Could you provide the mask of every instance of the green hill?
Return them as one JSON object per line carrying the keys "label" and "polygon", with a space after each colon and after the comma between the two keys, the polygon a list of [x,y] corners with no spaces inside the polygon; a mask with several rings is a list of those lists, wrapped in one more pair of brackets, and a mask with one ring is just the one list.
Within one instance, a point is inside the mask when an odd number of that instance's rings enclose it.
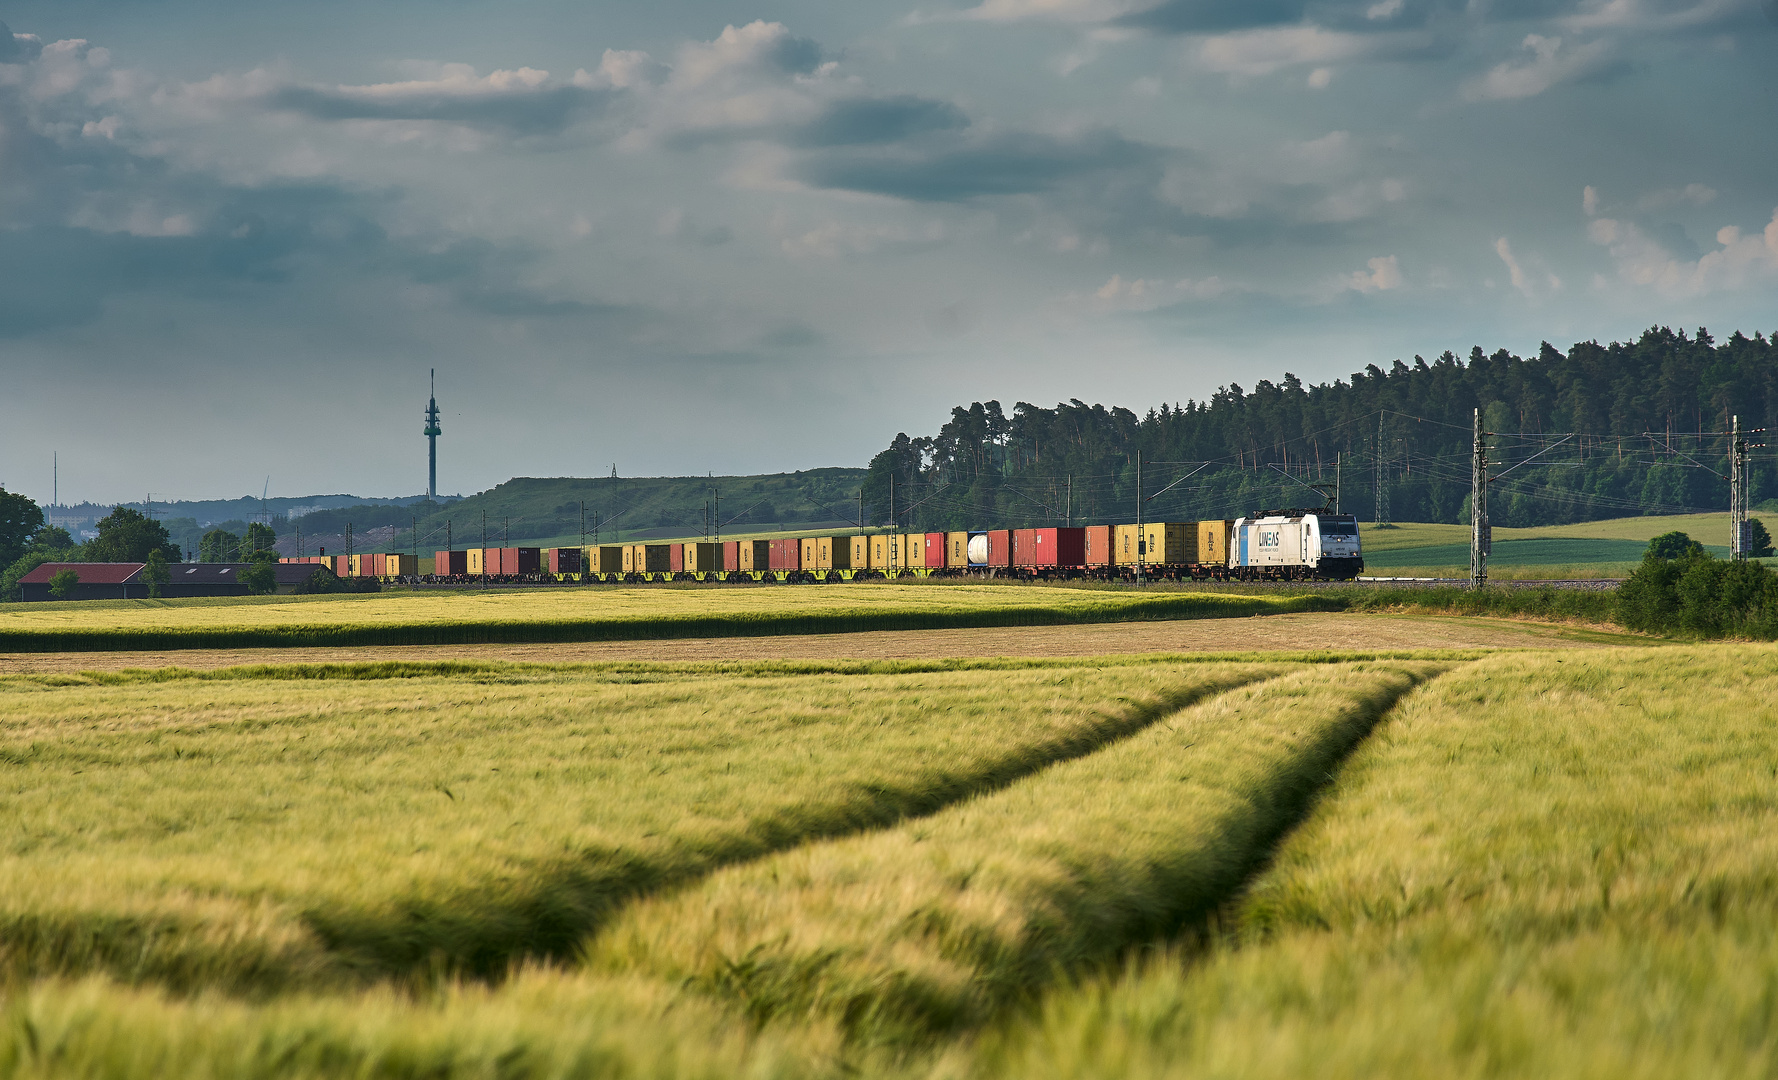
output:
{"label": "green hill", "polygon": [[[448,531],[456,547],[480,546],[485,513],[488,545],[540,546],[573,545],[580,542],[584,501],[586,538],[608,543],[704,535],[711,514],[725,533],[851,527],[857,516],[857,494],[866,470],[854,468],[823,468],[784,474],[713,477],[603,478],[517,478],[419,517],[419,548],[444,548]],[[413,546],[403,520],[396,547]],[[315,532],[319,514],[304,519],[304,531]]]}

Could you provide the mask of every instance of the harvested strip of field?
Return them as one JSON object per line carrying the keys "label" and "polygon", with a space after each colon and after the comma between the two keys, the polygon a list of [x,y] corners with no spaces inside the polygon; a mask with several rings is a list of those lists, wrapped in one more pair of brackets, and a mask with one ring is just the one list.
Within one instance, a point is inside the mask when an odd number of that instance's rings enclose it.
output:
{"label": "harvested strip of field", "polygon": [[936,659],[956,657],[1080,657],[1161,653],[1181,654],[1316,649],[1356,652],[1376,650],[1510,648],[1596,648],[1642,641],[1633,635],[1504,619],[1384,614],[1300,613],[1214,623],[1196,620],[1065,626],[897,631],[655,641],[501,645],[395,646],[343,649],[179,650],[159,652],[0,653],[0,674],[81,672],[172,666],[201,670],[252,664],[305,664],[355,662],[495,661],[556,664],[622,661],[705,662],[786,659]]}
{"label": "harvested strip of field", "polygon": [[17,976],[98,971],[180,987],[264,992],[430,969],[496,976],[523,955],[563,955],[625,899],[739,859],[925,812],[1124,736],[1198,697],[1292,669],[1279,664],[1000,667],[893,674],[681,671],[655,666],[572,672],[493,665],[441,675],[436,667],[232,672],[225,678],[0,679],[0,814],[10,825],[0,845],[0,967]]}
{"label": "harvested strip of field", "polygon": [[1334,791],[1251,892],[1230,942],[1196,964],[1174,955],[1115,981],[1060,995],[1041,1013],[953,1070],[984,1077],[1374,1077],[1378,1076],[1767,1077],[1778,1059],[1778,935],[1772,923],[1778,885],[1778,650],[1765,645],[1488,658],[1450,676],[1413,699],[1352,759]]}
{"label": "harvested strip of field", "polygon": [[1029,1000],[1059,974],[1095,964],[1208,915],[1267,858],[1272,844],[1297,819],[1334,766],[1404,692],[1450,665],[1395,662],[1326,667],[1224,694],[1095,754],[1052,768],[1011,787],[887,831],[806,846],[715,874],[694,888],[635,904],[590,945],[588,964],[596,972],[644,975],[697,987],[742,1006],[757,1022],[825,1017],[862,1045],[929,1046],[933,1038],[981,1024],[1012,1003]]}
{"label": "harvested strip of field", "polygon": [[1312,595],[1234,595],[1205,592],[1162,593],[1017,585],[875,583],[816,587],[590,587],[484,592],[473,590],[346,596],[17,604],[0,609],[0,652],[315,647],[598,641],[742,636],[1220,618],[1339,607]]}

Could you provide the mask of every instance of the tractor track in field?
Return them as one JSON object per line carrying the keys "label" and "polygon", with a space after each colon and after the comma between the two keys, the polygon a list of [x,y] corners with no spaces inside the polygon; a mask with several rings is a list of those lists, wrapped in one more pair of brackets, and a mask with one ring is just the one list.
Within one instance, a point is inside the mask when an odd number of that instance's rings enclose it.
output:
{"label": "tractor track in field", "polygon": [[306,911],[303,921],[347,967],[374,977],[402,977],[446,971],[481,980],[498,981],[519,961],[533,957],[563,963],[576,957],[582,944],[626,905],[654,893],[685,886],[726,867],[753,861],[814,842],[883,829],[935,814],[960,802],[989,795],[1054,766],[1096,753],[1196,704],[1289,673],[1289,669],[1255,671],[1248,677],[1223,679],[1170,693],[1151,705],[1134,707],[1058,738],[1011,752],[964,775],[948,777],[917,791],[885,785],[867,788],[859,801],[757,820],[726,849],[689,853],[682,859],[651,859],[626,850],[585,851],[494,889],[473,889],[439,902],[401,904],[391,910],[371,912]]}

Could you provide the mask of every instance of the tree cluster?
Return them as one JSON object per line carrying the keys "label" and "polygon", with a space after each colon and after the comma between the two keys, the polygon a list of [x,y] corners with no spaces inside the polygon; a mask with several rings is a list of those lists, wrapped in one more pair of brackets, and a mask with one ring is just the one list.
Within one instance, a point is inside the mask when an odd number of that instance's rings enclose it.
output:
{"label": "tree cluster", "polygon": [[[1717,560],[1684,533],[1674,532],[1653,539],[1641,564],[1616,591],[1617,620],[1631,630],[1702,638],[1743,637],[1770,640],[1778,637],[1778,575],[1761,562]],[[1771,542],[1762,524],[1754,537],[1770,554]]]}
{"label": "tree cluster", "polygon": [[[1480,409],[1496,471],[1530,460],[1491,486],[1490,519],[1501,526],[1523,526],[1725,507],[1727,500],[1728,428],[1737,414],[1744,428],[1778,428],[1778,345],[1760,333],[1717,341],[1702,327],[1694,335],[1657,326],[1630,343],[1577,343],[1564,352],[1547,343],[1532,357],[1483,350],[1369,367],[1345,380],[1309,386],[1292,373],[1245,388],[1233,381],[1201,401],[1159,405],[1146,414],[1074,400],[1049,409],[1019,401],[1008,415],[996,400],[956,408],[934,436],[897,436],[871,463],[864,494],[872,521],[887,522],[893,497],[898,524],[933,529],[1122,521],[1135,515],[1138,454],[1143,460],[1144,518],[1180,520],[1237,516],[1272,508],[1321,505],[1310,484],[1339,485],[1342,508],[1368,520],[1467,521],[1473,417]],[[1778,497],[1778,474],[1768,457],[1756,457],[1749,480],[1753,501]]]}
{"label": "tree cluster", "polygon": [[[97,523],[98,536],[84,544],[77,544],[66,530],[46,523],[41,508],[26,496],[0,490],[0,558],[5,568],[0,574],[0,599],[17,600],[19,580],[45,562],[138,562],[146,564],[146,575],[153,596],[168,579],[167,564],[182,561],[182,554],[161,523],[129,507],[118,507]],[[71,596],[73,586],[64,577],[61,590]]]}

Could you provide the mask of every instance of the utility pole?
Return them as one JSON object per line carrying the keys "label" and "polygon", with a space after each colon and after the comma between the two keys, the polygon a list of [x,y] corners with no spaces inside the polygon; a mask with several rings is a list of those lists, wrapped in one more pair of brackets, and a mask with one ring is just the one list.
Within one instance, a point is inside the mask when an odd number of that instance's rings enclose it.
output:
{"label": "utility pole", "polygon": [[1072,474],[1068,475],[1066,502],[1065,505],[1065,525],[1071,528],[1072,498]]}
{"label": "utility pole", "polygon": [[53,509],[59,505],[59,452],[52,452],[52,507],[51,524],[54,525]]}
{"label": "utility pole", "polygon": [[1139,448],[1137,455],[1136,502],[1138,538],[1137,551],[1137,584],[1145,584],[1146,535],[1143,526],[1142,475],[1142,456]]}
{"label": "utility pole", "polygon": [[1336,472],[1335,511],[1336,515],[1341,514],[1341,468],[1343,457],[1343,451],[1336,454]]}
{"label": "utility pole", "polygon": [[1378,429],[1375,445],[1375,475],[1374,484],[1376,505],[1374,519],[1377,526],[1387,525],[1387,498],[1384,483],[1383,429],[1384,419],[1383,414],[1379,412]]}
{"label": "utility pole", "polygon": [[1491,549],[1491,530],[1487,510],[1487,447],[1481,425],[1480,412],[1479,408],[1474,410],[1471,514],[1472,520],[1471,587],[1478,590],[1486,586],[1486,561]]}
{"label": "utility pole", "polygon": [[900,561],[898,548],[902,542],[897,533],[894,494],[894,474],[891,470],[889,481],[889,575],[892,580],[896,578]]}
{"label": "utility pole", "polygon": [[1731,559],[1735,561],[1746,561],[1751,546],[1747,518],[1747,504],[1748,488],[1746,467],[1747,445],[1739,426],[1739,418],[1736,414],[1732,419],[1730,450],[1730,470]]}
{"label": "utility pole", "polygon": [[481,560],[483,568],[480,578],[481,588],[485,590],[487,582],[486,551],[487,528],[485,507],[481,513]]}
{"label": "utility pole", "polygon": [[418,573],[418,546],[417,515],[410,515],[410,527],[413,552],[415,573],[416,577]]}

